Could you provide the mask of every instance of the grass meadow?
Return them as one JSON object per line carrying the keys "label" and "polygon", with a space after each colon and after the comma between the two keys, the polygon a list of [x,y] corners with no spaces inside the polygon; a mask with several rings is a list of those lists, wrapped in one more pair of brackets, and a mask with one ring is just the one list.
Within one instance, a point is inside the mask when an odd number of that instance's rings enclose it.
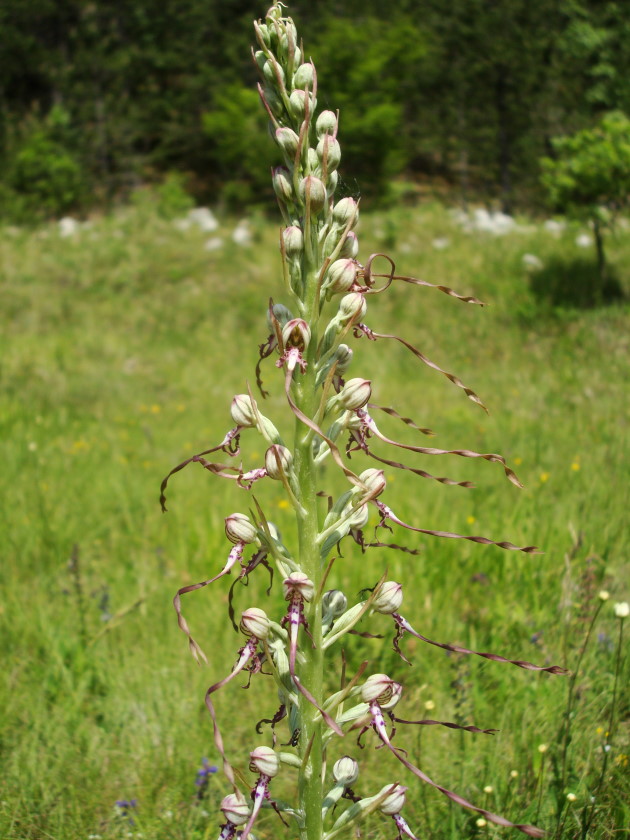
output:
{"label": "grass meadow", "polygon": [[[194,782],[203,757],[219,764],[203,699],[207,686],[229,672],[241,643],[227,619],[227,582],[184,596],[185,613],[210,662],[202,669],[193,662],[170,602],[177,588],[217,573],[230,550],[222,530],[224,516],[252,505],[248,494],[192,466],[172,479],[166,516],[158,507],[159,483],[172,465],[220,441],[230,424],[229,400],[253,383],[258,344],[266,339],[265,313],[269,295],[282,302],[277,225],[254,217],[250,245],[236,245],[229,238],[237,220],[223,220],[209,251],[206,232],[179,229],[147,203],[98,218],[66,238],[53,224],[35,229],[0,228],[2,334],[0,371],[2,584],[0,618],[3,677],[0,683],[0,836],[6,840],[114,840],[203,840],[218,836],[218,802],[229,789],[219,772],[201,790]],[[365,658],[407,686],[397,712],[406,719],[432,717],[501,730],[491,737],[435,727],[399,727],[397,740],[433,779],[513,821],[538,823],[554,838],[618,838],[630,829],[630,715],[627,656],[612,605],[629,599],[628,491],[630,310],[623,298],[603,303],[583,279],[592,253],[576,244],[579,227],[554,232],[527,218],[504,236],[462,231],[444,207],[431,205],[364,214],[359,231],[362,256],[387,249],[401,270],[488,301],[483,310],[430,290],[400,285],[371,300],[365,323],[382,332],[397,332],[477,391],[491,411],[487,416],[459,390],[393,342],[356,341],[352,374],[374,380],[374,399],[435,430],[434,446],[503,453],[526,486],[520,491],[506,480],[499,465],[451,457],[410,456],[409,464],[477,485],[469,491],[390,471],[386,502],[411,524],[540,546],[545,553],[532,555],[396,531],[394,540],[423,550],[419,556],[347,546],[329,581],[353,598],[385,572],[406,585],[403,613],[420,632],[434,639],[571,669],[573,678],[532,673],[474,657],[456,656],[409,639],[403,643],[413,669],[392,653],[392,622],[383,616],[370,621],[385,639],[352,638],[345,648],[349,671]],[[406,774],[368,738],[356,791],[367,797],[391,780],[410,784],[405,817],[418,836],[430,840],[507,836]],[[235,681],[217,697],[217,709],[230,759],[247,775],[248,752],[271,737],[256,735],[253,725],[278,707],[272,680],[257,677],[246,692]],[[278,483],[256,485],[256,496],[292,546],[293,525]],[[281,616],[279,589],[268,599],[266,572],[236,591],[237,609],[258,605]],[[630,231],[622,228],[607,243],[620,289],[630,294]],[[282,430],[292,426],[284,408],[280,376],[269,360],[262,372],[272,394],[264,410]],[[385,817],[372,816],[359,836],[388,840],[396,829]],[[265,811],[256,835],[267,840],[286,835],[275,814]],[[397,438],[413,441],[414,431],[385,417],[380,426]],[[244,440],[245,463],[261,466],[262,444]],[[288,769],[272,791],[288,799],[293,780]],[[359,751],[351,734],[332,756]],[[341,487],[330,468],[322,475],[322,488]],[[340,657],[330,667],[330,688],[339,684]],[[524,254],[537,256],[544,268],[527,267]],[[116,801],[135,799],[135,807],[115,809]],[[355,456],[354,469],[374,466]]]}

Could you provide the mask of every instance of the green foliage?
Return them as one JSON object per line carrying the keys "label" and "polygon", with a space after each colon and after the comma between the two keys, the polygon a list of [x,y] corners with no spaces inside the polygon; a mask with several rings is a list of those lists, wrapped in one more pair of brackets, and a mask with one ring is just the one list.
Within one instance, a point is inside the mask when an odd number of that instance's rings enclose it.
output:
{"label": "green foliage", "polygon": [[620,111],[604,115],[595,127],[583,130],[569,137],[556,138],[552,141],[555,157],[542,159],[542,181],[548,192],[550,202],[558,210],[580,218],[599,219],[606,223],[612,215],[627,205],[630,195],[630,119]]}
{"label": "green foliage", "polygon": [[54,107],[44,120],[30,118],[22,129],[15,151],[6,162],[3,209],[4,214],[17,221],[30,222],[61,215],[78,207],[86,194],[86,178],[80,162],[67,148],[70,134],[70,119],[68,113],[60,107]]}
{"label": "green foliage", "polygon": [[201,115],[204,134],[210,146],[209,156],[218,163],[214,173],[217,185],[224,184],[222,196],[228,205],[242,206],[260,202],[269,195],[269,173],[274,160],[274,149],[266,130],[266,119],[260,105],[258,94],[254,88],[233,84],[218,89],[215,94],[212,109]]}
{"label": "green foliage", "polygon": [[[620,0],[450,0],[403,0],[390,6],[386,28],[377,23],[383,7],[377,1],[296,0],[292,8],[315,35],[311,54],[322,69],[321,87],[328,99],[319,105],[341,107],[346,191],[358,180],[365,195],[380,195],[385,183],[402,172],[458,185],[464,198],[480,194],[501,199],[505,208],[530,196],[540,201],[538,159],[549,151],[549,138],[587,128],[604,109],[630,112],[630,17]],[[184,5],[147,0],[120,3],[36,0],[5,0],[0,9],[0,52],[4,58],[0,82],[0,153],[6,158],[0,174],[2,206],[24,204],[32,214],[33,201],[19,196],[32,171],[52,197],[47,212],[68,212],[79,166],[84,194],[92,203],[125,195],[140,182],[159,181],[165,172],[184,171],[196,197],[210,203],[220,199],[240,205],[269,198],[262,168],[252,167],[252,158],[268,161],[265,138],[250,120],[257,74],[246,59],[251,21],[261,13],[260,0],[241,0],[238,4],[209,0],[191,0]],[[43,120],[61,102],[70,124],[63,136],[36,146],[44,164],[34,162],[28,131],[16,135],[12,127],[23,125],[34,112]],[[17,190],[9,184],[8,161],[29,143],[21,168]],[[237,125],[251,132],[244,143]],[[64,176],[50,160],[59,157]]]}

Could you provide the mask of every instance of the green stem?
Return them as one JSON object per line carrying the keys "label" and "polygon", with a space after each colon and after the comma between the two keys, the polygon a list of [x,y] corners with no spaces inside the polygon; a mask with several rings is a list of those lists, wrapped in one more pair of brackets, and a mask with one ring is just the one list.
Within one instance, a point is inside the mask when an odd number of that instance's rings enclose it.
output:
{"label": "green stem", "polygon": [[[316,476],[317,472],[309,430],[301,421],[296,419],[294,461],[303,515],[298,520],[299,564],[301,569],[313,582],[316,595],[305,611],[314,647],[303,632],[301,650],[305,660],[300,667],[299,678],[320,707],[323,703],[323,661],[321,599],[320,586],[324,570],[318,542],[319,523]],[[300,695],[300,717],[301,721],[300,752],[303,758],[307,754],[299,775],[299,806],[305,814],[305,827],[302,833],[302,840],[322,840],[323,763],[322,721],[309,701]],[[319,406],[319,395],[315,385],[316,373],[317,324],[311,322],[311,340],[307,353],[307,371],[303,374],[296,374],[295,400],[302,413],[314,418]],[[316,270],[305,258],[306,296],[306,310],[310,311],[316,287]]]}

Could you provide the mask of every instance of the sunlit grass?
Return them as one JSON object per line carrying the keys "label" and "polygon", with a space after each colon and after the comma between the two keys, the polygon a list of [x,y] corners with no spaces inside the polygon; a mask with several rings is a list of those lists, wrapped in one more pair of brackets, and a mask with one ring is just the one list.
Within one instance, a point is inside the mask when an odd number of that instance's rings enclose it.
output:
{"label": "sunlit grass", "polygon": [[[178,587],[217,572],[229,549],[223,534],[223,516],[250,507],[249,495],[191,466],[171,481],[168,515],[162,515],[157,501],[162,475],[185,457],[219,441],[229,426],[229,399],[253,381],[258,344],[265,340],[267,297],[283,301],[275,225],[256,222],[251,247],[235,247],[229,239],[236,220],[222,226],[223,249],[204,251],[206,236],[194,230],[183,232],[143,208],[102,219],[64,240],[53,225],[32,231],[0,230],[4,327],[1,348],[3,599],[0,607],[4,660],[0,836],[10,838],[114,838],[132,831],[148,838],[216,837],[216,804],[227,788],[218,774],[210,781],[210,801],[195,805],[195,774],[203,755],[216,760],[203,694],[208,685],[229,670],[240,643],[227,620],[227,585],[185,596],[185,612],[211,659],[207,670],[194,665],[169,601]],[[491,304],[482,311],[429,290],[402,287],[372,301],[365,320],[370,327],[402,335],[480,394],[492,412],[487,416],[459,390],[393,343],[357,341],[353,374],[374,379],[375,398],[436,431],[435,446],[503,453],[526,485],[521,492],[506,481],[499,465],[446,457],[413,461],[437,475],[474,481],[476,490],[446,487],[389,470],[388,505],[414,525],[540,545],[545,554],[531,556],[465,543],[395,534],[392,541],[425,547],[419,558],[382,550],[365,556],[348,544],[329,581],[352,597],[384,572],[406,584],[403,614],[426,636],[521,658],[573,666],[601,589],[610,590],[579,676],[566,791],[555,788],[567,681],[403,642],[413,670],[395,657],[388,641],[354,638],[347,646],[348,670],[370,657],[375,671],[388,671],[408,685],[400,717],[456,720],[502,730],[493,737],[400,727],[398,738],[433,778],[493,810],[556,830],[559,801],[563,836],[579,838],[584,806],[601,769],[618,630],[611,603],[628,599],[628,306],[620,301],[601,309],[554,309],[533,297],[522,254],[533,253],[544,263],[581,257],[572,228],[557,238],[528,220],[506,237],[462,233],[438,206],[365,216],[360,233],[363,254],[390,248],[400,270],[481,298]],[[272,682],[257,677],[248,693],[232,686],[216,701],[231,759],[246,773],[247,752],[261,741],[252,726],[276,710]],[[592,837],[611,837],[628,826],[627,756],[630,752],[627,701],[622,700]],[[496,830],[412,783],[406,817],[419,834],[433,839],[481,836]],[[368,796],[390,779],[406,781],[382,753],[367,749],[357,790]],[[278,488],[258,485],[255,492],[291,543],[292,521]],[[629,285],[630,234],[622,230],[610,244],[610,257],[627,292]],[[275,420],[284,415],[279,377],[271,359],[262,373],[273,394],[265,411]],[[237,593],[238,609],[265,603],[266,572]],[[114,812],[115,800],[138,798],[134,827]],[[416,433],[386,417],[381,424],[394,438],[411,441]],[[245,443],[247,465],[260,466],[263,450],[256,439]],[[365,836],[389,838],[392,827],[373,817]],[[261,823],[261,837],[280,836],[272,814]],[[389,640],[394,628],[382,617],[380,630]],[[75,545],[79,574],[67,566]],[[434,248],[435,238],[448,238],[447,248]],[[342,750],[355,751],[351,735]]]}

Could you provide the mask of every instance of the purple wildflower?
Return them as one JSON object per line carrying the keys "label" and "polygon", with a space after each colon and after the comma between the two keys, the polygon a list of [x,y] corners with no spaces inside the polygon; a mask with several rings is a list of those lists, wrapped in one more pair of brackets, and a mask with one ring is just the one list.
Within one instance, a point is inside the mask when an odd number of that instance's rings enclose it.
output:
{"label": "purple wildflower", "polygon": [[207,792],[210,776],[217,772],[218,770],[217,766],[211,765],[208,759],[204,757],[202,760],[202,767],[198,770],[196,775],[195,784],[198,789],[197,794],[197,799],[202,800]]}
{"label": "purple wildflower", "polygon": [[133,825],[134,821],[131,813],[130,812],[137,808],[137,799],[134,798],[130,800],[116,800],[115,805],[119,817],[128,820],[129,825]]}

